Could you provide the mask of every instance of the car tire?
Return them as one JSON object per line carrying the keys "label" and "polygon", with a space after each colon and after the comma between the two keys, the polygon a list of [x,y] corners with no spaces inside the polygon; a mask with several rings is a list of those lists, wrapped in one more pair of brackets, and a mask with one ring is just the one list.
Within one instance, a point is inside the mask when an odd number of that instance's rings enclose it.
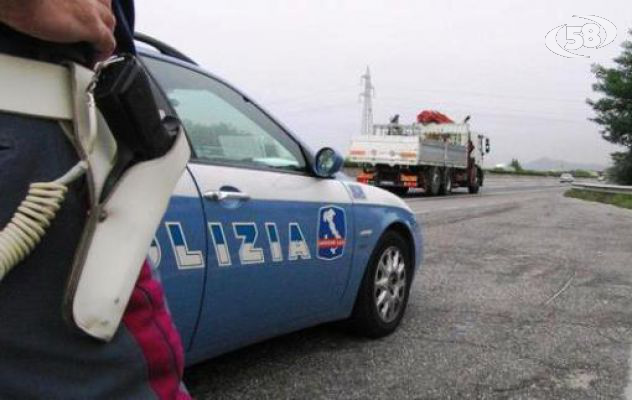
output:
{"label": "car tire", "polygon": [[393,231],[389,231],[384,234],[372,255],[362,281],[348,326],[356,335],[372,338],[378,338],[386,336],[394,332],[399,325],[405,312],[408,300],[413,271],[409,247],[401,235]]}

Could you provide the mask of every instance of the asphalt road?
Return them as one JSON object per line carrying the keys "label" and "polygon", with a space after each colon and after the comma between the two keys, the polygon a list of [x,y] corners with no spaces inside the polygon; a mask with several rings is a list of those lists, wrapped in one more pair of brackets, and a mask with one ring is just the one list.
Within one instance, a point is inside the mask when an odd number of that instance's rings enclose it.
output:
{"label": "asphalt road", "polygon": [[277,338],[215,359],[186,370],[186,381],[193,395],[200,399],[270,398],[395,399],[611,399],[632,398],[632,387],[628,387],[632,336],[632,211],[562,197],[563,187],[553,180],[490,180],[481,195],[456,194],[442,199],[409,196],[406,200],[425,226],[426,258],[414,284],[407,313],[398,332],[377,342],[348,336],[329,324]]}

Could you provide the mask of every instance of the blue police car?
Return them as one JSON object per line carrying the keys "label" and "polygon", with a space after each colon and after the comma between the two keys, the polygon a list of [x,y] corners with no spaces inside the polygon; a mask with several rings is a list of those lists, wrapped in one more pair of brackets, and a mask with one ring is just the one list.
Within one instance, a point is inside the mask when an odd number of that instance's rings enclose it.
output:
{"label": "blue police car", "polygon": [[395,331],[406,308],[411,283],[422,257],[422,240],[420,228],[413,214],[403,201],[381,189],[339,179],[342,158],[327,147],[314,155],[303,143],[247,96],[224,81],[201,69],[179,51],[141,34],[140,58],[183,123],[192,149],[192,157],[176,188],[149,253],[155,267],[160,269],[168,301],[186,350],[189,364],[277,335],[329,321],[346,320],[355,331],[368,337],[380,337]]}

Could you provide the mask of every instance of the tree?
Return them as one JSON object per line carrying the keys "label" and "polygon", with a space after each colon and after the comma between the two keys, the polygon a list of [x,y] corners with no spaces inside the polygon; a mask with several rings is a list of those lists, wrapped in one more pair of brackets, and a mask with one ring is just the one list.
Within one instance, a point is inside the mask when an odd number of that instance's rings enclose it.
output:
{"label": "tree", "polygon": [[512,159],[509,166],[513,168],[516,172],[522,172],[523,170],[523,169],[520,163],[517,159]]}
{"label": "tree", "polygon": [[[605,140],[625,147],[625,151],[613,153],[612,157],[614,166],[608,172],[612,179],[621,184],[632,184],[632,41],[628,40],[622,44],[623,51],[620,56],[614,59],[615,67],[609,68],[599,65],[594,65],[592,69],[598,82],[593,85],[593,90],[603,96],[597,100],[587,100],[594,110],[597,117],[590,119],[602,127],[601,134]],[[627,32],[632,36],[632,28]]]}

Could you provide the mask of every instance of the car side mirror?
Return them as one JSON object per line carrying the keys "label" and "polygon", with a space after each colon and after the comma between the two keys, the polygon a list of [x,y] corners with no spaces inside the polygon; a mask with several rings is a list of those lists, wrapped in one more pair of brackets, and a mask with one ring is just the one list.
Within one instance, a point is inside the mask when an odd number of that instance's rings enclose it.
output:
{"label": "car side mirror", "polygon": [[485,152],[486,154],[490,153],[490,142],[489,138],[486,138],[485,141]]}
{"label": "car side mirror", "polygon": [[313,167],[313,171],[318,177],[325,178],[329,178],[336,174],[336,173],[340,171],[343,165],[343,159],[336,151],[331,148],[326,147],[322,149],[317,153],[315,158]]}

